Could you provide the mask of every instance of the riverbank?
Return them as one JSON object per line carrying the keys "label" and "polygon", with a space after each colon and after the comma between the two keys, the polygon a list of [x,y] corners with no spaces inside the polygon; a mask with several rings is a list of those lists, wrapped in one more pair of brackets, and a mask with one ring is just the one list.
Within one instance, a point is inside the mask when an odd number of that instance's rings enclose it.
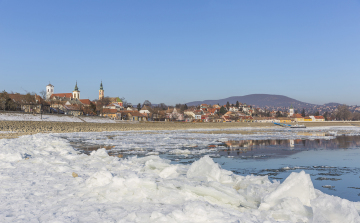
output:
{"label": "riverbank", "polygon": [[[80,132],[92,132],[115,131],[129,131],[136,130],[134,131],[151,130],[175,130],[198,129],[224,129],[235,128],[252,127],[261,128],[278,127],[271,123],[249,123],[245,122],[219,123],[195,123],[173,122],[138,122],[108,123],[71,122],[52,122],[30,121],[0,121],[0,138],[14,138],[23,135],[30,135],[40,133],[57,133]],[[304,124],[308,127],[335,126],[360,126],[360,122],[308,122],[300,124]]]}

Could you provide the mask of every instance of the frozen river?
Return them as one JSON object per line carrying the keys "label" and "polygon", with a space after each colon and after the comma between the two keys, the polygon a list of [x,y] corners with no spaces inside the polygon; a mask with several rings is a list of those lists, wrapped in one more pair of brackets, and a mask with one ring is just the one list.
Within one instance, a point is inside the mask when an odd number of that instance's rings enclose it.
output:
{"label": "frozen river", "polygon": [[359,181],[359,146],[360,128],[342,127],[330,127],[326,128],[289,129],[281,128],[250,128],[218,130],[148,131],[50,134],[39,134],[11,139],[0,139],[0,222],[256,222],[360,222]]}
{"label": "frozen river", "polygon": [[249,175],[263,176],[267,175],[269,179],[282,181],[288,177],[290,173],[304,171],[310,175],[315,187],[323,192],[341,197],[353,201],[360,201],[360,128],[309,128],[305,131],[296,129],[277,129],[237,129],[241,133],[235,134],[233,128],[229,135],[227,129],[220,132],[212,130],[206,131],[202,130],[172,131],[125,132],[72,134],[66,136],[76,148],[80,148],[84,153],[89,153],[95,149],[103,147],[107,148],[110,154],[116,155],[120,154],[125,157],[136,155],[140,157],[151,155],[158,155],[163,158],[168,159],[177,164],[190,164],[207,154],[225,169],[244,176]]}

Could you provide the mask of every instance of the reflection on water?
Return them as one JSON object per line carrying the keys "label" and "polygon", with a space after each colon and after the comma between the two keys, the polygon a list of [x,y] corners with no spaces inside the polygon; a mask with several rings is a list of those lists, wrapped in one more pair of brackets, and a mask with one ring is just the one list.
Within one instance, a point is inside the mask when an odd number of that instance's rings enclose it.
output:
{"label": "reflection on water", "polygon": [[240,156],[244,158],[267,158],[287,155],[291,155],[304,150],[317,149],[331,149],[352,148],[356,148],[360,147],[360,136],[350,136],[342,135],[332,139],[315,139],[311,140],[307,139],[279,139],[257,140],[237,140],[239,141],[232,140],[224,142],[225,147],[227,148],[219,150],[219,154],[225,156]]}

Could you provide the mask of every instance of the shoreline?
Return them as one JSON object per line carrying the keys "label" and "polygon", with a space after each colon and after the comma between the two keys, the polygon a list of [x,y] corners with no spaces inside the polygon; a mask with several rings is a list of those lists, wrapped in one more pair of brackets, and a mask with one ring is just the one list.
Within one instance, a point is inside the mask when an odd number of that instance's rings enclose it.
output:
{"label": "shoreline", "polygon": [[[250,127],[255,128],[267,128],[271,127],[278,128],[284,128],[275,125],[272,123],[238,122],[222,123],[195,123],[173,122],[153,122],[121,123],[101,123],[79,122],[54,122],[46,121],[48,122],[36,121],[0,121],[0,138],[15,138],[24,135],[30,135],[40,133],[60,133],[83,132],[93,132],[116,131],[130,131],[153,130],[177,130],[200,129],[225,129]],[[360,127],[360,122],[353,122],[302,122],[299,124],[304,124],[308,127],[320,127],[341,126],[350,127],[348,126]]]}

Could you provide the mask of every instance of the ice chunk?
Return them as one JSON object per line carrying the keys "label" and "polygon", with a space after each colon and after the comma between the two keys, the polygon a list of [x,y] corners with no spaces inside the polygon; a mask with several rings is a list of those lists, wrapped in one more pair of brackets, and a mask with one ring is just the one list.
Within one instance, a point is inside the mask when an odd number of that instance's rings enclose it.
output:
{"label": "ice chunk", "polygon": [[177,166],[170,166],[168,167],[167,167],[160,172],[159,176],[162,178],[170,178],[170,177],[174,178],[178,176],[179,175],[176,170],[177,170]]}
{"label": "ice chunk", "polygon": [[95,151],[93,151],[89,154],[92,156],[104,157],[108,157],[108,154],[105,148],[102,148]]}
{"label": "ice chunk", "polygon": [[313,210],[313,222],[325,223],[335,223],[339,222],[356,223],[360,223],[360,218],[355,206],[353,202],[348,201],[348,200],[333,196],[324,194],[315,199],[311,201],[311,203]]}
{"label": "ice chunk", "polygon": [[209,156],[205,156],[200,159],[192,164],[187,172],[187,177],[190,178],[198,178],[201,180],[211,181],[215,181],[223,183],[232,183],[233,181],[232,176],[231,178],[232,172],[230,171],[224,170],[220,168],[219,164],[214,163],[214,162]]}
{"label": "ice chunk", "polygon": [[113,177],[111,173],[107,171],[99,171],[94,174],[87,180],[86,181],[86,185],[90,187],[100,187],[109,184],[112,180]]}
{"label": "ice chunk", "polygon": [[304,170],[299,173],[294,172],[290,174],[288,178],[286,178],[284,182],[277,187],[275,191],[272,192],[264,197],[259,209],[263,210],[267,210],[276,205],[280,203],[285,198],[298,198],[303,205],[309,206],[311,205],[310,201],[316,197],[313,185],[309,174],[306,174]]}

